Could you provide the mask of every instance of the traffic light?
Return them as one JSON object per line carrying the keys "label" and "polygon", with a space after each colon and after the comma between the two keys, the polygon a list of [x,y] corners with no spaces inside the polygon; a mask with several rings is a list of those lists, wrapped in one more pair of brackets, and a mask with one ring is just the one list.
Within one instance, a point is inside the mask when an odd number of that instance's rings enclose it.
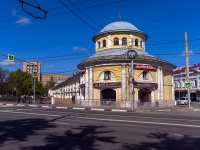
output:
{"label": "traffic light", "polygon": [[14,55],[12,54],[8,54],[8,61],[13,62],[14,62]]}
{"label": "traffic light", "polygon": [[33,78],[37,78],[38,74],[37,71],[33,71]]}

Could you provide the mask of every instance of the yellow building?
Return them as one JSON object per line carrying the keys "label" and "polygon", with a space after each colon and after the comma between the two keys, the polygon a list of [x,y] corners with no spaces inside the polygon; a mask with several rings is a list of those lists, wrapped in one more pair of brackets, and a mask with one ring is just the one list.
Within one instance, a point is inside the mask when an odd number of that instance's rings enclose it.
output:
{"label": "yellow building", "polygon": [[[121,20],[116,22],[111,23],[106,26],[98,33],[93,37],[93,41],[95,44],[95,54],[78,64],[78,68],[81,70],[85,70],[84,74],[81,75],[79,81],[79,93],[75,96],[82,101],[92,100],[101,102],[102,101],[109,101],[120,102],[125,101],[130,102],[133,93],[131,90],[132,84],[134,84],[134,101],[137,102],[172,101],[174,100],[173,77],[173,70],[176,66],[172,64],[148,54],[145,50],[145,43],[148,37],[146,33],[143,32],[130,23]],[[130,49],[135,51],[137,55],[134,59],[134,63],[133,68],[131,68],[132,64],[130,59],[127,57],[127,53]],[[60,86],[58,86],[53,89],[57,91]],[[135,70],[131,73],[132,69]]]}

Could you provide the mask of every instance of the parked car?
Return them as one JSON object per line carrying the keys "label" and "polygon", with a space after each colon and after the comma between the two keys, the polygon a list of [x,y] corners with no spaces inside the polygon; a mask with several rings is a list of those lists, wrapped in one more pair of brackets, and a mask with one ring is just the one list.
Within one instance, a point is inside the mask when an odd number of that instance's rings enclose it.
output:
{"label": "parked car", "polygon": [[188,105],[188,97],[181,97],[180,99],[176,100],[178,106],[179,105]]}

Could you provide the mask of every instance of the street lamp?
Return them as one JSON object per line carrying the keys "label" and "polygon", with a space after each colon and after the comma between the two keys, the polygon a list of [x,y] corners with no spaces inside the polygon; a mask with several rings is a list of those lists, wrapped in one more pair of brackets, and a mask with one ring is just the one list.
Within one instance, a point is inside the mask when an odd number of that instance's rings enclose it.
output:
{"label": "street lamp", "polygon": [[133,82],[134,78],[133,80],[134,76],[133,63],[133,59],[137,57],[137,52],[136,51],[131,49],[132,50],[128,50],[127,55],[128,59],[131,59],[131,66],[130,81],[132,82],[131,89],[132,94],[131,95],[131,111],[135,110],[134,109],[134,80]]}

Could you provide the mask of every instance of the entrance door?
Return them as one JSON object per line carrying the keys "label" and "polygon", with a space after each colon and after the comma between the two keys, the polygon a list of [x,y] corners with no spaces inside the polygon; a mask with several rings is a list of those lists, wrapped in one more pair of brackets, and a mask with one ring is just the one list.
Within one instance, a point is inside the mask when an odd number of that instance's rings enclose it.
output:
{"label": "entrance door", "polygon": [[116,101],[116,91],[112,89],[104,89],[102,90],[101,91],[101,100],[106,101]]}
{"label": "entrance door", "polygon": [[138,91],[138,98],[140,101],[141,102],[150,102],[151,100],[151,91],[149,89],[145,88],[141,89]]}
{"label": "entrance door", "polygon": [[190,93],[191,102],[192,101],[196,101],[196,93]]}

